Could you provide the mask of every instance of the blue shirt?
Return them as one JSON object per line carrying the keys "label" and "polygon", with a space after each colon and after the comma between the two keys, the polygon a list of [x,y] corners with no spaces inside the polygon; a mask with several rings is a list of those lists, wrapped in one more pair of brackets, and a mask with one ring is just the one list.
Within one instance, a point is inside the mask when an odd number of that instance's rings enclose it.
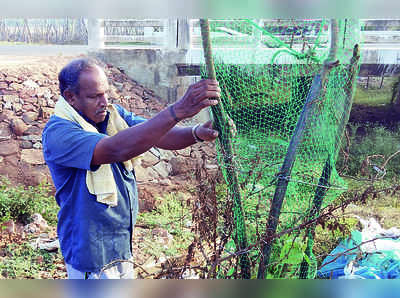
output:
{"label": "blue shirt", "polygon": [[[135,223],[138,210],[138,203],[137,190],[134,172],[128,172],[121,162],[110,164],[117,187],[118,204],[115,208],[96,201],[96,196],[89,193],[86,184],[86,170],[98,170],[99,166],[91,167],[90,165],[95,147],[98,141],[105,137],[108,120],[108,114],[105,120],[97,125],[86,118],[85,119],[96,127],[100,133],[87,132],[78,124],[53,115],[50,118],[43,131],[42,138],[44,158],[49,168],[56,190],[55,198],[60,208],[58,215],[58,224],[57,229],[61,250],[66,262],[76,269],[85,272],[94,272],[98,271],[107,264],[116,259],[129,259],[132,255],[131,247],[132,235],[132,228]],[[147,120],[130,113],[121,106],[115,105],[122,118],[127,122],[128,126],[133,126]]]}

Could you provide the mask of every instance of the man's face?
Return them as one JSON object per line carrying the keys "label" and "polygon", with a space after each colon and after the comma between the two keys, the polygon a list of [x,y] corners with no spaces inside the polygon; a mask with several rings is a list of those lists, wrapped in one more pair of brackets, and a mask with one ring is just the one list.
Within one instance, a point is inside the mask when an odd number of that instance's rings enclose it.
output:
{"label": "man's face", "polygon": [[74,94],[71,103],[73,107],[81,112],[88,118],[96,123],[103,122],[106,116],[107,103],[108,105],[107,93],[109,89],[109,85],[105,74],[103,70],[98,67],[94,67],[80,74],[79,83],[80,88],[79,90],[79,94]]}

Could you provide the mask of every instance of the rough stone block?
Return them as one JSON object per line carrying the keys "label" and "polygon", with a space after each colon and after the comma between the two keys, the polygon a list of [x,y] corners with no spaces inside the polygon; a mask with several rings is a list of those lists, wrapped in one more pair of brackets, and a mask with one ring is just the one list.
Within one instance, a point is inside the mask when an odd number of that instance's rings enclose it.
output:
{"label": "rough stone block", "polygon": [[29,164],[36,165],[40,165],[45,163],[44,160],[42,150],[36,149],[22,149],[21,154],[21,160]]}
{"label": "rough stone block", "polygon": [[14,154],[16,154],[19,150],[18,142],[14,140],[10,140],[8,141],[4,141],[0,143],[0,156],[6,156]]}

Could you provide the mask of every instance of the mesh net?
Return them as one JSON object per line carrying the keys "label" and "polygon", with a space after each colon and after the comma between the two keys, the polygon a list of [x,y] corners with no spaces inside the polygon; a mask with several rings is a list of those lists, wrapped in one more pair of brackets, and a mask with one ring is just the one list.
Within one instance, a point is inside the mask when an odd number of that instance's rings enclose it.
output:
{"label": "mesh net", "polygon": [[[221,88],[221,111],[213,110],[214,122],[221,134],[217,143],[219,161],[227,185],[228,193],[226,200],[233,204],[220,203],[219,208],[233,208],[233,219],[234,233],[232,237],[237,256],[237,276],[242,278],[269,277],[311,278],[315,276],[316,262],[312,254],[314,228],[309,225],[302,228],[296,228],[318,215],[319,210],[333,201],[346,189],[346,185],[336,172],[335,164],[337,152],[352,102],[354,79],[358,70],[358,60],[353,57],[354,47],[358,42],[357,21],[339,20],[273,20],[269,21],[245,20],[210,20],[210,39],[216,76]],[[205,65],[202,69],[203,77],[208,77]]]}

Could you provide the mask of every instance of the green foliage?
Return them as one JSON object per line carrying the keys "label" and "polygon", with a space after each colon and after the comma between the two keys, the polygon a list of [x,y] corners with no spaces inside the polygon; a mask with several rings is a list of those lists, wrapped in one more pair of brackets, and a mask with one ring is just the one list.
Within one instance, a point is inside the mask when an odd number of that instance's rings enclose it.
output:
{"label": "green foliage", "polygon": [[302,262],[305,255],[304,252],[306,248],[306,244],[304,241],[303,237],[299,237],[298,235],[284,235],[277,240],[274,244],[272,249],[273,249],[268,275],[269,278],[297,278],[298,270],[299,266]]}
{"label": "green foliage", "polygon": [[[232,33],[223,35],[228,41],[211,38],[216,76],[221,88],[221,105],[226,115],[213,114],[221,136],[217,145],[218,159],[230,193],[225,198],[231,204],[224,206],[232,209],[230,226],[233,231],[231,239],[237,246],[232,253],[225,244],[223,257],[227,256],[228,262],[219,268],[218,277],[248,277],[249,270],[254,278],[262,255],[263,240],[268,229],[268,236],[295,228],[309,218],[310,212],[331,203],[341,193],[346,190],[346,185],[336,171],[336,141],[344,128],[343,119],[347,119],[348,113],[347,107],[353,88],[348,88],[352,83],[353,72],[347,68],[357,37],[355,33],[344,30],[345,20],[332,21],[331,32],[336,33],[337,44],[331,43],[331,51],[317,50],[324,42],[314,36],[312,43],[308,43],[306,35],[324,30],[325,19],[310,23],[303,21],[283,24],[279,30],[269,27],[270,32],[260,31],[257,25],[252,29],[254,48],[243,34],[250,34],[249,23],[231,19],[229,24],[224,24],[219,30]],[[303,261],[307,243],[304,231],[296,232],[272,241],[269,237],[267,245],[273,244],[271,257],[265,255],[270,277],[281,278],[297,278],[299,266]],[[313,204],[316,191],[325,165],[330,165],[328,174],[330,187],[320,195],[321,204]],[[220,43],[225,46],[241,40],[246,50],[226,51]],[[231,261],[228,254],[238,253],[238,248],[250,247],[247,256],[235,256],[236,261]],[[329,54],[329,59],[340,61],[339,66],[327,69],[325,62]],[[273,43],[279,43],[283,48],[276,51],[263,51],[269,46],[273,47]],[[217,230],[223,238],[228,218],[224,216],[225,223]],[[217,32],[216,23],[210,23],[215,36],[223,36]],[[269,216],[271,208],[274,212],[274,217]],[[292,137],[297,126],[296,135],[297,139]],[[229,28],[241,33],[230,32]],[[279,39],[286,34],[289,38]],[[271,23],[273,27],[279,24]],[[283,183],[277,184],[277,179]]]}
{"label": "green foliage", "polygon": [[186,202],[183,195],[178,193],[171,193],[164,198],[160,198],[161,203],[153,211],[140,213],[138,214],[137,224],[147,226],[150,228],[161,228],[167,230],[170,234],[174,236],[174,239],[170,245],[159,245],[161,244],[152,240],[154,239],[147,239],[140,243],[145,251],[153,255],[158,256],[162,253],[168,256],[174,256],[187,248],[193,239],[193,235],[190,230],[191,222],[191,216],[190,209]]}
{"label": "green foliage", "polygon": [[54,198],[51,194],[50,184],[42,184],[36,187],[30,186],[26,187],[22,186],[12,186],[10,181],[5,178],[1,178],[0,183],[0,223],[12,219],[24,223],[29,222],[31,216],[35,213],[39,213],[47,220],[50,225],[56,224],[57,218],[58,207]]}
{"label": "green foliage", "polygon": [[4,248],[0,250],[1,254],[5,256],[0,263],[0,274],[6,278],[29,279],[47,278],[60,277],[59,269],[57,265],[58,264],[62,263],[62,258],[61,253],[50,253],[44,250],[38,250],[33,248],[27,243],[22,244],[10,243]]}
{"label": "green foliage", "polygon": [[340,227],[331,228],[330,225],[331,221],[327,221],[325,224],[325,228],[319,225],[316,227],[315,238],[315,244],[313,250],[314,254],[317,258],[318,266],[321,265],[323,260],[342,240],[346,238],[350,235],[352,230],[357,229],[358,221],[355,217],[347,217],[343,215],[339,220]]}
{"label": "green foliage", "polygon": [[[367,178],[374,177],[376,175],[381,176],[381,171],[384,169],[380,169],[383,164],[389,157],[400,149],[399,137],[400,135],[400,128],[393,130],[389,130],[383,127],[365,126],[352,125],[351,127],[349,154],[348,160],[345,159],[346,155],[340,153],[337,165],[338,169],[342,169],[344,174],[358,177],[363,176]],[[385,179],[391,179],[398,176],[400,172],[400,154],[398,154],[389,161],[385,167],[386,171]],[[342,143],[342,150],[346,150],[346,139]],[[375,155],[369,159],[370,163],[369,165],[366,157]],[[374,167],[375,164],[378,168]]]}

